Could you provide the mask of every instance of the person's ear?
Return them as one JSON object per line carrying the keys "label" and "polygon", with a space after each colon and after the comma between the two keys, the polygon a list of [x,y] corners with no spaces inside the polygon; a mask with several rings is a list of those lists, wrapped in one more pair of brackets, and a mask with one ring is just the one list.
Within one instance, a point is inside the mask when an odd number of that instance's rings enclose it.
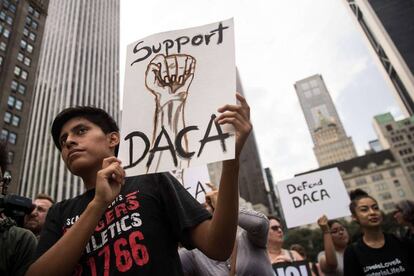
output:
{"label": "person's ear", "polygon": [[109,144],[111,148],[115,148],[118,144],[119,146],[120,140],[120,136],[119,132],[112,132],[107,135],[108,136]]}

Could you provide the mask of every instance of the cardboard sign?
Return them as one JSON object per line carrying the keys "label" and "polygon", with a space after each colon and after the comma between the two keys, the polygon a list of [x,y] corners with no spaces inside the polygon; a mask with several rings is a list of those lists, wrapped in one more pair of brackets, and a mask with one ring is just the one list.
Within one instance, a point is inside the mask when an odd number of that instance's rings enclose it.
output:
{"label": "cardboard sign", "polygon": [[274,271],[276,276],[312,276],[312,274],[310,270],[308,261],[293,261],[295,262],[290,262],[276,263],[272,265]]}
{"label": "cardboard sign", "polygon": [[312,223],[316,223],[318,218],[324,214],[330,219],[333,219],[350,215],[349,206],[350,200],[342,179],[337,168],[325,170],[299,176],[292,179],[281,181],[277,183],[277,188],[279,192],[281,203],[287,226],[289,228]]}
{"label": "cardboard sign", "polygon": [[220,115],[216,109],[227,104],[236,104],[236,74],[234,44],[234,28],[233,19],[228,20],[199,27],[156,34],[134,42],[127,47],[123,108],[122,115],[121,139],[119,155],[128,176],[175,170],[202,165],[212,162],[234,158],[235,145],[234,128],[230,125],[221,126],[213,120]]}
{"label": "cardboard sign", "polygon": [[172,171],[170,172],[198,202],[203,203],[205,202],[205,196],[207,192],[211,191],[210,187],[205,184],[207,183],[211,183],[209,175],[207,166],[192,167],[187,169]]}

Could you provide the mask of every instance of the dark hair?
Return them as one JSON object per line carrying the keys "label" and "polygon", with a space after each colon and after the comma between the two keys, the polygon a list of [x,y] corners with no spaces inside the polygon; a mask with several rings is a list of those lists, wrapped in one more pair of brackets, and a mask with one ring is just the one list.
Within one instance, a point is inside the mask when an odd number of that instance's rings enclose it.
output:
{"label": "dark hair", "polygon": [[329,220],[328,223],[329,228],[331,228],[333,224],[337,223],[341,225],[342,226],[344,225],[338,220]]}
{"label": "dark hair", "polygon": [[282,223],[279,217],[273,216],[274,215],[271,215],[267,216],[267,217],[269,221],[272,219],[277,221],[278,222],[280,223],[278,224],[282,224]]}
{"label": "dark hair", "polygon": [[302,245],[298,244],[293,244],[290,246],[290,250],[296,251],[297,253],[305,259],[306,259],[307,255],[306,250]]}
{"label": "dark hair", "polygon": [[0,143],[0,165],[2,172],[2,174],[4,174],[7,168],[8,162],[8,154],[5,141],[4,143],[2,140]]}
{"label": "dark hair", "polygon": [[363,190],[358,188],[359,189],[352,190],[349,195],[350,195],[351,202],[349,206],[349,208],[352,214],[355,215],[355,211],[357,204],[358,201],[363,198],[370,198],[376,202],[377,202],[374,198],[369,195],[368,194],[368,193]]}
{"label": "dark hair", "polygon": [[[53,121],[51,130],[54,143],[57,148],[61,151],[60,139],[60,133],[62,128],[66,122],[75,117],[79,117],[84,118],[100,127],[105,134],[113,132],[120,132],[116,122],[114,120],[107,112],[102,109],[91,106],[79,106],[67,108],[60,112]],[[115,149],[115,156],[118,153],[119,145]]]}
{"label": "dark hair", "polygon": [[37,195],[35,199],[42,199],[50,201],[53,205],[55,202],[52,197],[46,194],[42,193],[41,193]]}
{"label": "dark hair", "polygon": [[411,224],[414,224],[414,202],[410,200],[403,200],[396,204],[396,208],[401,211],[403,218],[405,221]]}

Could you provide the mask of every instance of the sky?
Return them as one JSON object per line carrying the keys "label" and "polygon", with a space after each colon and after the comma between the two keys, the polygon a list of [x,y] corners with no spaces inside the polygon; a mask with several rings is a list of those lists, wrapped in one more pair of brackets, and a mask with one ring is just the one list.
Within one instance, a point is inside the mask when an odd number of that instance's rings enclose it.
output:
{"label": "sky", "polygon": [[387,83],[376,58],[369,49],[369,45],[344,2],[328,0],[293,0],[289,1],[273,0],[200,0],[196,1],[182,0],[153,0],[149,1],[121,0],[121,40],[120,51],[121,95],[123,87],[126,45],[143,38],[156,33],[208,24],[233,17],[235,25],[236,64],[239,71],[245,95],[251,109],[251,118],[263,168],[270,167],[275,182],[290,178],[295,175],[318,167],[313,151],[313,144],[293,85],[297,81],[316,74],[321,74],[334,102],[348,136],[352,136],[358,155],[362,155],[369,148],[368,142],[377,138],[372,124],[373,116],[391,111],[396,119],[403,116],[390,87]]}

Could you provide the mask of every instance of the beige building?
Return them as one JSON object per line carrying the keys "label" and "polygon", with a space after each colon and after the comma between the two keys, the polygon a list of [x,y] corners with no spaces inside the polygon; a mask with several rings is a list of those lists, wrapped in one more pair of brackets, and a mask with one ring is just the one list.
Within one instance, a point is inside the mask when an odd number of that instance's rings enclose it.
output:
{"label": "beige building", "polygon": [[414,189],[414,116],[404,119],[396,121],[390,113],[385,113],[374,117],[374,127],[379,139],[381,146],[385,149],[389,149],[400,163],[408,178],[412,188]]}
{"label": "beige building", "polygon": [[351,138],[347,136],[331,97],[321,75],[315,75],[299,81],[295,83],[295,89],[299,99],[314,145],[313,149],[318,162],[319,166],[325,166],[353,158],[357,156],[355,148]]}

